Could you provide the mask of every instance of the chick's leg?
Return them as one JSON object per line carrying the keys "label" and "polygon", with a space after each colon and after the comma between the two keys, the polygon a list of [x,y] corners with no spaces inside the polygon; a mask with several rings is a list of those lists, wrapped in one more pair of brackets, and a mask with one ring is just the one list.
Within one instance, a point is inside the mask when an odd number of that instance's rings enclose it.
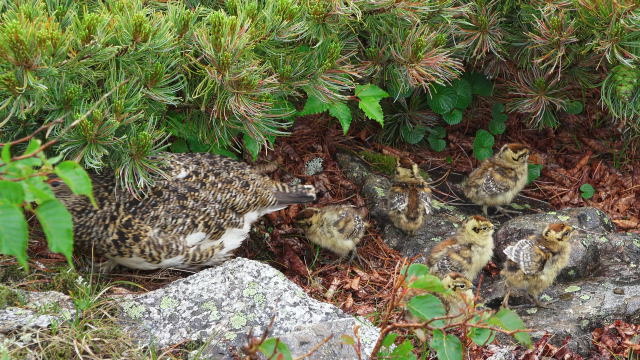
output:
{"label": "chick's leg", "polygon": [[540,308],[549,309],[554,309],[554,307],[549,304],[551,304],[556,301],[552,301],[545,303],[543,302],[538,299],[538,296],[530,294],[528,294],[528,295],[535,305]]}
{"label": "chick's leg", "polygon": [[507,308],[508,310],[509,306],[508,302],[509,300],[511,290],[509,289],[507,289],[506,293],[502,302],[502,307]]}
{"label": "chick's leg", "polygon": [[488,207],[487,205],[484,205],[483,204],[482,209],[484,216],[488,218]]}
{"label": "chick's leg", "polygon": [[496,210],[506,216],[510,217],[511,214],[521,214],[521,212],[514,210],[510,210],[506,209],[501,206],[496,206]]}

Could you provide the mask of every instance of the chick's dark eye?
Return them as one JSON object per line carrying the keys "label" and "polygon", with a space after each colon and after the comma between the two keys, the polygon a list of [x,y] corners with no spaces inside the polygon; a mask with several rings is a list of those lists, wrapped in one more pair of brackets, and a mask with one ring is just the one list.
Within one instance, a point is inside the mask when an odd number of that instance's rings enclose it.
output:
{"label": "chick's dark eye", "polygon": [[462,289],[464,289],[466,287],[465,284],[459,284],[458,287]]}
{"label": "chick's dark eye", "polygon": [[57,187],[61,185],[62,183],[62,182],[57,180],[53,180],[48,183],[53,187]]}
{"label": "chick's dark eye", "polygon": [[473,230],[474,232],[479,233],[480,231],[481,230],[477,227],[474,227]]}

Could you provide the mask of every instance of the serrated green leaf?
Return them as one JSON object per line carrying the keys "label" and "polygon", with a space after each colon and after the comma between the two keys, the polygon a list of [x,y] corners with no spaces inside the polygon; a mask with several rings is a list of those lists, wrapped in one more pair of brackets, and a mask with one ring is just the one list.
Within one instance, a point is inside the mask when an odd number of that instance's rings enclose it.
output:
{"label": "serrated green leaf", "polygon": [[[441,301],[435,296],[431,294],[426,294],[424,295],[419,295],[411,298],[407,305],[407,309],[415,316],[422,320],[429,320],[436,317],[446,316],[446,311]],[[443,320],[438,320],[431,323],[434,326],[439,327],[444,325]]]}
{"label": "serrated green leaf", "polygon": [[471,328],[468,333],[468,336],[473,342],[479,346],[483,346],[488,344],[492,342],[495,337],[495,333],[492,330],[484,328]]}
{"label": "serrated green leaf", "polygon": [[25,196],[23,188],[21,184],[17,182],[2,180],[0,180],[0,201],[11,204],[17,205],[21,205],[25,200]]}
{"label": "serrated green leaf", "polygon": [[491,148],[474,148],[473,153],[474,156],[477,160],[482,161],[489,158],[493,155],[493,152]]}
{"label": "serrated green leaf", "polygon": [[481,73],[471,73],[468,78],[472,88],[472,93],[482,96],[491,96],[493,92],[493,83]]}
{"label": "serrated green leaf", "polygon": [[314,96],[309,95],[303,109],[297,114],[300,116],[318,114],[328,110],[329,108],[329,104],[321,101],[322,100]]}
{"label": "serrated green leaf", "polygon": [[408,266],[403,273],[407,279],[420,277],[421,276],[429,274],[429,267],[423,264],[415,263]]}
{"label": "serrated green leaf", "polygon": [[472,88],[470,83],[465,79],[458,79],[453,81],[452,86],[455,91],[457,95],[457,99],[455,104],[455,108],[463,110],[467,108],[471,104],[472,100]]}
{"label": "serrated green leaf", "polygon": [[568,113],[576,115],[582,113],[583,109],[584,109],[584,105],[582,102],[578,101],[570,101],[566,103],[565,107],[565,111]]}
{"label": "serrated green leaf", "polygon": [[402,343],[395,347],[391,354],[390,358],[393,359],[412,360],[417,358],[413,352],[413,346],[409,340],[402,341]]}
{"label": "serrated green leaf", "polygon": [[359,108],[364,112],[367,117],[376,121],[382,126],[384,126],[384,116],[382,108],[379,102],[380,98],[369,97],[361,98],[358,104]]}
{"label": "serrated green leaf", "polygon": [[462,111],[458,109],[453,109],[452,111],[443,115],[443,118],[447,124],[451,125],[455,125],[460,123],[462,121],[463,115]]}
{"label": "serrated green leaf", "polygon": [[503,134],[506,129],[506,126],[504,122],[497,121],[493,118],[489,123],[488,127],[490,132],[495,135]]}
{"label": "serrated green leaf", "polygon": [[412,128],[405,125],[401,126],[401,134],[403,138],[407,143],[412,144],[416,144],[423,140],[425,134],[427,129],[424,127],[419,125]]}
{"label": "serrated green leaf", "polygon": [[39,204],[49,200],[55,199],[55,196],[51,188],[48,184],[43,181],[45,177],[31,177],[19,182],[22,184],[25,195],[25,200],[28,202],[36,202]]}
{"label": "serrated green leaf", "polygon": [[64,157],[64,154],[59,154],[59,155],[46,159],[46,162],[50,165],[54,165],[61,161]]}
{"label": "serrated green leaf", "polygon": [[64,254],[69,264],[72,264],[71,258],[73,251],[73,229],[72,216],[60,201],[56,199],[52,199],[44,202],[37,207],[35,211],[36,216],[41,225],[46,236],[49,248],[53,252]]}
{"label": "serrated green leaf", "polygon": [[438,293],[447,292],[448,290],[442,283],[440,279],[436,276],[428,274],[419,277],[414,280],[409,284],[409,288],[416,288]]}
{"label": "serrated green leaf", "polygon": [[292,360],[292,356],[290,351],[287,345],[275,338],[269,338],[262,343],[259,347],[260,352],[262,352],[267,358],[276,359],[288,360]]}
{"label": "serrated green leaf", "polygon": [[433,330],[433,336],[430,342],[430,347],[436,350],[437,358],[440,360],[461,360],[463,357],[463,348],[462,344],[459,339],[455,336],[451,334],[446,335],[440,330]]}
{"label": "serrated green leaf", "polygon": [[261,148],[261,144],[259,143],[254,139],[250,136],[244,133],[243,138],[243,142],[246,148],[252,156],[252,160],[255,161],[257,158]]}
{"label": "serrated green leaf", "polygon": [[389,347],[393,344],[398,336],[398,334],[394,333],[388,333],[383,340],[382,345],[382,347]]}
{"label": "serrated green leaf", "polygon": [[541,170],[543,166],[544,165],[538,164],[528,164],[528,179],[527,184],[528,184],[534,181],[541,176]]}
{"label": "serrated green leaf", "polygon": [[489,132],[488,131],[483,129],[479,129],[476,133],[473,143],[474,150],[477,147],[488,148],[492,148],[495,140],[493,135]]}
{"label": "serrated green leaf", "polygon": [[6,164],[7,164],[11,161],[10,144],[7,143],[7,144],[2,147],[1,157],[3,162]]}
{"label": "serrated green leaf", "polygon": [[595,192],[595,190],[591,184],[586,183],[582,185],[581,185],[579,189],[580,189],[582,198],[584,199],[588,199],[592,198]]}
{"label": "serrated green leaf", "polygon": [[446,87],[438,85],[432,90],[431,94],[427,94],[427,103],[432,111],[438,114],[443,115],[450,112],[454,108],[457,101],[457,95],[454,89],[450,87]]}
{"label": "serrated green leaf", "polygon": [[[514,312],[509,309],[503,308],[492,316],[488,321],[490,324],[495,325],[509,331],[517,330],[526,328],[524,323],[520,317]],[[531,346],[532,342],[531,337],[528,333],[522,332],[514,334],[515,339],[522,344],[527,346]]]}
{"label": "serrated green leaf", "polygon": [[92,183],[91,179],[84,169],[77,163],[72,161],[64,161],[57,165],[54,170],[57,175],[61,178],[74,194],[79,195],[84,195],[88,197],[95,208],[98,208],[92,192]]}
{"label": "serrated green leaf", "polygon": [[437,152],[441,152],[442,151],[446,148],[446,144],[445,140],[431,137],[428,137],[427,140],[429,144],[431,149]]}
{"label": "serrated green leaf", "polygon": [[27,256],[28,234],[28,226],[23,212],[21,208],[14,204],[4,203],[0,202],[0,219],[2,219],[2,225],[0,225],[0,253],[7,255],[14,256],[20,265],[28,270]]}
{"label": "serrated green leaf", "polygon": [[361,99],[364,97],[370,97],[377,98],[378,100],[383,98],[390,97],[388,93],[377,86],[372,84],[368,84],[364,85],[357,85],[355,91],[355,96]]}
{"label": "serrated green leaf", "polygon": [[329,108],[329,114],[337,118],[339,121],[343,130],[343,134],[346,135],[350,127],[352,120],[352,116],[351,111],[348,105],[344,103],[339,102],[331,104]]}
{"label": "serrated green leaf", "polygon": [[41,145],[41,141],[38,139],[31,139],[27,147],[23,153],[22,155],[29,155],[35,152]]}
{"label": "serrated green leaf", "polygon": [[500,103],[496,103],[492,105],[492,116],[494,116],[495,118],[496,115],[504,113],[505,108],[504,104]]}

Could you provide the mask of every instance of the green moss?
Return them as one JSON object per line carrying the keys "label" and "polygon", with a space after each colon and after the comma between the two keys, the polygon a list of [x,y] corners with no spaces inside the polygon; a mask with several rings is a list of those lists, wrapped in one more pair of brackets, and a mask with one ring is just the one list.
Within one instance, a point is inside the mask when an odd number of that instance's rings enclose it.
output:
{"label": "green moss", "polygon": [[25,304],[25,300],[23,295],[19,292],[8,287],[0,284],[0,309],[10,306],[20,306]]}
{"label": "green moss", "polygon": [[9,266],[4,266],[0,268],[0,282],[5,284],[19,281],[25,278],[26,273],[20,266],[16,265],[7,265]]}
{"label": "green moss", "polygon": [[372,169],[378,172],[388,175],[394,175],[396,166],[396,158],[392,156],[370,151],[361,151],[357,154],[366,162],[371,165]]}

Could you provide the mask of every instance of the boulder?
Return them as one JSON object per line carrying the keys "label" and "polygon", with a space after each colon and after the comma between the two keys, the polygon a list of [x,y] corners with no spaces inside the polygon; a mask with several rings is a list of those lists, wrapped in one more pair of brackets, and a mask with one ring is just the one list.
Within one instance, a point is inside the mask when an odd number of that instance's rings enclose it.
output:
{"label": "boulder", "polygon": [[161,348],[189,340],[201,341],[209,344],[201,354],[203,358],[232,359],[230,349],[238,349],[247,343],[247,334],[252,328],[254,336],[260,336],[274,317],[273,325],[270,330],[271,336],[278,337],[289,346],[294,357],[305,354],[327,337],[333,335],[331,339],[311,355],[310,359],[357,359],[353,346],[342,342],[341,335],[353,337],[356,326],[362,345],[361,352],[366,355],[371,351],[380,331],[363,319],[354,318],[332,305],[315,300],[306,295],[300,287],[290,281],[279,271],[263,263],[242,258],[235,258],[217,267],[204,270],[188,277],[174,282],[163,288],[139,295],[128,295],[118,300],[121,310],[121,321],[125,329],[141,344],[153,344]]}
{"label": "boulder", "polygon": [[14,334],[23,335],[31,331],[49,327],[53,323],[59,324],[71,319],[76,315],[76,310],[72,300],[68,296],[56,291],[36,292],[17,290],[2,286],[0,290],[4,294],[3,298],[6,299],[7,294],[16,300],[11,302],[5,307],[0,309],[0,341],[4,337],[10,337]]}

